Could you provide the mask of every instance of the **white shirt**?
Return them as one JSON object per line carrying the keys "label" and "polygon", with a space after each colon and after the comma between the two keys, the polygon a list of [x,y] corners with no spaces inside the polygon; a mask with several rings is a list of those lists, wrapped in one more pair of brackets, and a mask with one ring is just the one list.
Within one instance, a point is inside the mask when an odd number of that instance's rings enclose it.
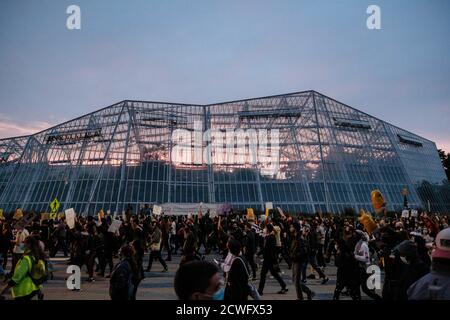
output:
{"label": "white shirt", "polygon": [[170,231],[172,235],[176,235],[176,225],[175,221],[172,221],[171,225],[171,229]]}
{"label": "white shirt", "polygon": [[368,244],[366,241],[360,240],[355,247],[354,255],[356,260],[363,263],[368,264],[370,263],[370,256]]}
{"label": "white shirt", "polygon": [[23,231],[18,231],[16,235],[15,241],[15,245],[13,249],[13,253],[22,254],[24,253],[25,248],[24,243],[25,239],[29,236],[29,232],[25,229],[21,230]]}

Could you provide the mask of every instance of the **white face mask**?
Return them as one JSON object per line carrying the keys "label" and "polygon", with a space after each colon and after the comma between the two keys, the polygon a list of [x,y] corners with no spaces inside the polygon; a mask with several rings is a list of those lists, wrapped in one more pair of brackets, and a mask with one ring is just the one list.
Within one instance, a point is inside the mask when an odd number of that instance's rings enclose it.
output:
{"label": "white face mask", "polygon": [[406,257],[402,256],[400,256],[400,258],[403,263],[408,265],[409,263],[409,261],[407,261]]}

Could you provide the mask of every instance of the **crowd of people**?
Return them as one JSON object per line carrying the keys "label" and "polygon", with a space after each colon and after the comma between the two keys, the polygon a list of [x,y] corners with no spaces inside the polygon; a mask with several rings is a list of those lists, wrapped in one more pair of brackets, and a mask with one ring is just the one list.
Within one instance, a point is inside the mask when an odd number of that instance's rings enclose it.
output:
{"label": "crowd of people", "polygon": [[[181,255],[174,281],[174,290],[180,300],[208,299],[232,301],[258,300],[263,296],[268,272],[280,285],[279,294],[285,294],[289,289],[282,272],[290,271],[297,300],[313,299],[315,295],[309,284],[314,280],[324,285],[328,282],[327,267],[334,264],[337,268],[336,282],[333,298],[337,300],[346,295],[355,300],[362,299],[362,291],[368,298],[379,300],[434,299],[450,299],[450,239],[449,216],[421,213],[416,217],[380,216],[374,219],[376,227],[370,229],[355,216],[329,215],[284,215],[274,211],[266,219],[256,220],[248,218],[245,212],[232,212],[223,216],[212,216],[209,212],[179,216],[153,215],[150,210],[133,215],[130,209],[124,216],[116,217],[109,215],[78,217],[71,228],[63,216],[56,220],[35,218],[25,224],[11,219],[0,220],[0,275],[6,285],[0,293],[1,297],[10,289],[13,299],[44,299],[46,281],[51,281],[53,267],[50,259],[60,252],[68,259],[67,263],[79,266],[88,276],[82,280],[92,282],[99,277],[110,278],[109,296],[114,300],[135,300],[140,283],[153,268],[155,259],[161,264],[161,272],[168,272],[167,261],[171,261],[174,256]],[[377,292],[368,280],[371,275],[368,266],[375,266],[384,273],[382,288]],[[115,229],[110,228],[116,219],[121,225]]]}

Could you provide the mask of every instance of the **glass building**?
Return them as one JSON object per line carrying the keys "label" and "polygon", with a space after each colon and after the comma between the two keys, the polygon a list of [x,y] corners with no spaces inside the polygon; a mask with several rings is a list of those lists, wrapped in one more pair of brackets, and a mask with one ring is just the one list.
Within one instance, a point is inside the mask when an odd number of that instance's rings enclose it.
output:
{"label": "glass building", "polygon": [[[49,212],[49,203],[56,198],[61,202],[60,210],[73,207],[78,214],[93,214],[102,209],[121,213],[130,203],[134,210],[145,204],[192,203],[230,204],[233,208],[244,209],[250,207],[263,210],[265,202],[270,202],[288,212],[312,213],[316,211],[339,213],[347,208],[371,210],[370,195],[372,190],[379,189],[386,198],[389,210],[401,210],[403,206],[402,190],[408,188],[408,206],[440,212],[450,212],[450,188],[434,142],[392,125],[314,91],[287,94],[207,105],[196,105],[126,100],[32,135],[0,140],[0,207],[5,211],[12,211],[19,207],[27,211]],[[278,155],[276,171],[265,170],[264,150],[258,149],[256,161],[248,156],[251,132],[264,132],[278,132],[278,139],[267,138],[267,152]],[[229,159],[224,155],[226,143],[237,147],[231,153],[235,156],[242,152],[240,161]],[[238,149],[239,140],[228,139],[225,133],[241,130],[245,136]],[[192,140],[180,140],[173,135],[179,131],[192,133]],[[222,134],[205,137],[206,130]],[[181,155],[174,149],[185,146]]]}

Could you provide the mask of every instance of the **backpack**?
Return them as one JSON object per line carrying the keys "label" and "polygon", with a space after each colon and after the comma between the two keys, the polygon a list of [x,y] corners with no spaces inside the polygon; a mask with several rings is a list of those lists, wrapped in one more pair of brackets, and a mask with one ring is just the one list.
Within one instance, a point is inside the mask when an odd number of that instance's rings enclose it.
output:
{"label": "backpack", "polygon": [[40,286],[41,285],[48,280],[48,272],[45,261],[41,259],[40,258],[37,262],[34,257],[26,256],[24,258],[28,257],[27,261],[28,260],[30,264],[30,269],[28,273],[33,282],[36,286]]}

